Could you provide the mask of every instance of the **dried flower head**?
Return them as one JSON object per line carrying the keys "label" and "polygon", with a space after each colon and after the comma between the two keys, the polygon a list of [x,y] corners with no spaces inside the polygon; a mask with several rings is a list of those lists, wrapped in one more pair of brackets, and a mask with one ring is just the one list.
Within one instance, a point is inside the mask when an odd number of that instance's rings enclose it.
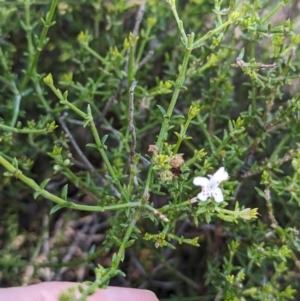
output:
{"label": "dried flower head", "polygon": [[177,155],[173,156],[170,160],[170,163],[171,167],[175,168],[179,168],[184,162],[184,160],[181,155]]}
{"label": "dried flower head", "polygon": [[155,145],[149,145],[148,152],[152,152],[155,156],[157,154],[158,150],[157,146]]}

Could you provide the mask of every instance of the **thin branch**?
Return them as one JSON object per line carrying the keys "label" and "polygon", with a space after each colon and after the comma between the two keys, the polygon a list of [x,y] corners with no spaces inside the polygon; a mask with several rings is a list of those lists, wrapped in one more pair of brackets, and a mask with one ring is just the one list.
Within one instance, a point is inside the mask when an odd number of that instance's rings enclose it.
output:
{"label": "thin branch", "polygon": [[83,153],[78,145],[75,140],[73,136],[66,125],[64,121],[64,120],[68,115],[69,114],[65,112],[59,119],[59,122],[66,134],[67,134],[70,141],[77,153],[81,159],[86,165],[88,168],[88,170],[94,172],[95,170],[95,168],[94,167]]}
{"label": "thin branch", "polygon": [[139,29],[145,12],[146,2],[147,2],[146,0],[142,0],[141,4],[140,5],[139,9],[136,16],[135,25],[133,31],[133,35],[134,37],[138,36]]}
{"label": "thin branch", "polygon": [[241,58],[237,57],[236,60],[236,67],[242,68],[249,67],[255,69],[261,70],[270,69],[274,69],[278,66],[277,65],[276,63],[269,64],[257,63],[258,62],[250,63],[244,62]]}
{"label": "thin branch", "polygon": [[242,179],[254,176],[262,172],[267,169],[271,169],[277,166],[279,166],[286,162],[287,162],[295,158],[300,150],[300,148],[296,148],[298,149],[291,150],[284,155],[283,157],[273,161],[269,162],[265,162],[258,168],[252,171],[249,171],[243,174]]}
{"label": "thin branch", "polygon": [[163,214],[156,209],[151,206],[147,204],[146,203],[145,208],[148,210],[158,217],[163,221],[165,222],[169,222],[169,219]]}
{"label": "thin branch", "polygon": [[[69,262],[76,251],[79,247],[80,242],[82,241],[85,233],[88,232],[90,225],[91,224],[87,223],[83,226],[83,228],[78,231],[77,231],[75,239],[72,244],[68,249],[68,251],[66,255],[64,257],[62,261],[63,262]],[[62,279],[62,274],[67,271],[71,267],[62,267],[62,268],[56,275],[55,280],[58,281]]]}
{"label": "thin branch", "polygon": [[272,222],[271,226],[274,228],[278,226],[278,223],[275,217],[273,207],[271,201],[271,197],[270,188],[268,187],[266,187],[264,191],[264,195],[265,197],[266,203],[268,210],[269,217],[271,222]]}
{"label": "thin branch", "polygon": [[[135,23],[132,35],[135,39],[138,35],[139,30],[141,22],[143,18],[145,10],[146,2],[146,0],[142,0],[142,1],[136,16]],[[126,54],[126,62],[124,67],[124,71],[127,72],[128,72],[128,69],[129,59],[128,59],[130,51],[128,50]],[[127,86],[127,79],[125,79],[125,83]]]}
{"label": "thin branch", "polygon": [[144,166],[148,167],[151,163],[151,162],[144,157],[140,155],[140,160],[143,162]]}
{"label": "thin branch", "polygon": [[[77,153],[86,166],[88,171],[95,172],[95,168],[94,167],[83,153],[75,140],[73,136],[66,125],[64,120],[68,115],[69,114],[65,112],[59,119],[59,122],[66,134],[67,134],[70,141]],[[114,185],[110,184],[110,187],[114,193],[117,198],[120,198],[121,196],[120,194]],[[102,177],[101,176],[101,181],[106,184],[107,184],[107,180]],[[78,124],[77,121],[76,124]],[[74,123],[76,122],[71,122]]]}
{"label": "thin branch", "polygon": [[140,68],[147,63],[154,53],[153,49],[152,51],[151,49],[146,55],[144,58],[142,58],[138,65],[138,68]]}

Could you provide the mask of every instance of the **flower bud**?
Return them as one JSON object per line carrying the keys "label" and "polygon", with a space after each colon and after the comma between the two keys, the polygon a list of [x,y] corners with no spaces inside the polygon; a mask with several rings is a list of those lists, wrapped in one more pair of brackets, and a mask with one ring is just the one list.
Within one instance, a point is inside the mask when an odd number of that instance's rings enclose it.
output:
{"label": "flower bud", "polygon": [[258,211],[257,213],[258,208],[250,209],[251,208],[247,208],[243,210],[239,213],[239,217],[243,219],[248,220],[252,219],[257,218]]}
{"label": "flower bud", "polygon": [[300,174],[300,159],[298,158],[294,158],[292,161],[292,166],[296,172],[296,173]]}
{"label": "flower bud", "polygon": [[53,78],[51,73],[49,73],[46,77],[45,76],[43,80],[46,85],[51,86],[53,85]]}
{"label": "flower bud", "polygon": [[162,182],[169,182],[173,180],[173,176],[172,172],[168,170],[165,170],[161,172],[160,177],[160,178]]}

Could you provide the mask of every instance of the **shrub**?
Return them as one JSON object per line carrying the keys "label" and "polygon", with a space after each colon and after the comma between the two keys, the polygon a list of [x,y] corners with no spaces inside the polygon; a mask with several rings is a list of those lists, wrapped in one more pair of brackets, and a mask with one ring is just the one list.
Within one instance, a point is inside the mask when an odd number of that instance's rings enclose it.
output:
{"label": "shrub", "polygon": [[299,296],[299,237],[300,173],[299,134],[300,130],[299,51],[300,36],[296,17],[300,6],[290,1],[205,1],[120,1],[37,1],[25,0],[16,2],[1,1],[0,86],[2,99],[0,131],[1,197],[1,271],[2,286],[32,283],[43,280],[88,281],[89,287],[83,293],[82,300],[96,288],[112,284],[152,289],[159,297],[174,300],[219,300],[290,300]]}

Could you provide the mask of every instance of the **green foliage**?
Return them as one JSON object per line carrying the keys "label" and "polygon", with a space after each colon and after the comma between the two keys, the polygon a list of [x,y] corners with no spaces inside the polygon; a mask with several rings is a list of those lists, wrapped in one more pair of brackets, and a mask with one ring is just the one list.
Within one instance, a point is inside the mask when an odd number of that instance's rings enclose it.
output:
{"label": "green foliage", "polygon": [[[162,298],[181,300],[201,296],[206,300],[291,300],[299,296],[300,154],[299,33],[297,18],[298,8],[290,1],[203,1],[120,1],[25,1],[0,1],[0,90],[2,101],[0,108],[0,197],[1,207],[0,244],[0,277],[4,286],[30,283],[36,280],[87,280],[87,289],[79,287],[83,301],[97,289],[126,277],[130,286],[152,289]],[[78,259],[72,252],[71,244],[79,248],[80,238],[67,234],[94,228],[85,219],[96,217],[102,236],[101,241],[86,240]],[[95,276],[85,273],[81,279],[66,273],[67,267],[77,267],[83,263]],[[219,167],[225,167],[230,178],[218,179]],[[61,295],[61,300],[74,300],[74,290]],[[218,193],[224,196],[224,202],[216,202]],[[195,177],[201,184],[201,188],[192,185]],[[210,195],[205,201],[199,200],[205,193]],[[83,226],[79,231],[75,224]]]}

